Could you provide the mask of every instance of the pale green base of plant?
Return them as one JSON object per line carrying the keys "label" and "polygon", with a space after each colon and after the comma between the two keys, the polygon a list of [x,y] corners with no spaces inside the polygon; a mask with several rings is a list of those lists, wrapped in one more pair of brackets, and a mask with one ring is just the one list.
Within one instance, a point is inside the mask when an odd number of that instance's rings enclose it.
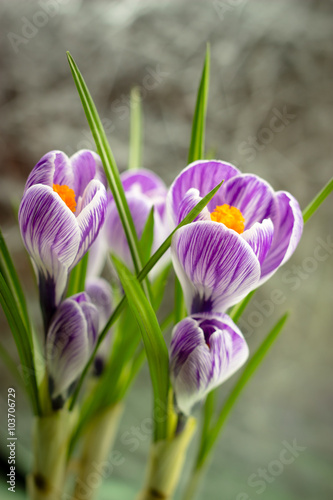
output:
{"label": "pale green base of plant", "polygon": [[27,478],[27,489],[30,500],[59,500],[62,498],[66,474],[67,456],[67,451],[69,438],[76,416],[75,412],[71,413],[66,409],[62,409],[50,415],[35,418],[33,439],[34,457],[34,462],[32,472]]}
{"label": "pale green base of plant", "polygon": [[[91,500],[97,493],[96,481],[92,481],[96,474],[101,478],[106,474],[110,464],[108,463],[107,459],[115,437],[123,410],[123,404],[118,404],[104,410],[91,421],[83,437],[83,446],[73,500]],[[102,482],[98,480],[98,485]]]}
{"label": "pale green base of plant", "polygon": [[167,440],[158,441],[152,444],[150,453],[148,469],[145,487],[139,496],[137,500],[172,499],[175,490],[183,467],[187,449],[196,428],[196,419],[190,418],[187,422],[185,428],[180,434],[176,435],[171,439]]}

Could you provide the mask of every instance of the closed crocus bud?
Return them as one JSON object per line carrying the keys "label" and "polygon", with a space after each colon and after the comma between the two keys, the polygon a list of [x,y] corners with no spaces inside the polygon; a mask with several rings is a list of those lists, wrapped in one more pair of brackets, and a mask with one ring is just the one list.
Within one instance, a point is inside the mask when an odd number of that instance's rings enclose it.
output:
{"label": "closed crocus bud", "polygon": [[64,300],[58,308],[52,320],[47,334],[45,351],[46,353],[46,361],[49,378],[50,393],[54,408],[62,406],[73,384],[78,378],[91,355],[97,339],[98,333],[98,310],[92,303],[88,295],[84,291]]}
{"label": "closed crocus bud", "polygon": [[174,327],[170,349],[170,373],[178,411],[188,416],[195,405],[201,401],[210,391],[225,381],[241,367],[248,357],[249,351],[245,340],[241,332],[228,315],[217,313],[203,313],[187,317]]}
{"label": "closed crocus bud", "polygon": [[39,284],[41,305],[44,319],[45,331],[47,331],[50,320],[61,300],[67,284],[68,274],[73,267],[77,264],[95,240],[104,222],[107,200],[105,176],[99,156],[91,151],[83,150],[78,152],[69,159],[62,151],[52,151],[43,156],[29,175],[25,188],[19,211],[19,223],[23,241],[33,261],[37,271]]}
{"label": "closed crocus bud", "polygon": [[[98,332],[101,333],[110,317],[112,310],[112,290],[110,284],[102,278],[89,278],[86,282],[85,289],[91,301],[97,309],[99,318]],[[95,360],[95,375],[99,375],[103,372],[105,361],[109,353],[111,340],[111,335],[109,331],[99,347]]]}

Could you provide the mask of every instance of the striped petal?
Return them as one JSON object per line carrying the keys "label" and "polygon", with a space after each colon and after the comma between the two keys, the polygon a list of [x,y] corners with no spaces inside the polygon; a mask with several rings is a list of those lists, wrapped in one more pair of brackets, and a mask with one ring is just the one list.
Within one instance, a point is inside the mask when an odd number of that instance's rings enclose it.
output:
{"label": "striped petal", "polygon": [[71,165],[74,178],[74,190],[77,197],[82,197],[85,190],[89,183],[94,179],[100,181],[107,188],[107,182],[101,160],[98,154],[89,150],[80,150],[70,158]]}
{"label": "striped petal", "polygon": [[[192,188],[198,189],[200,197],[204,197],[210,191],[223,180],[226,181],[239,174],[239,170],[231,164],[225,162],[213,160],[199,160],[188,165],[177,177],[171,186],[168,195],[168,208],[175,226],[181,220],[179,211],[182,202],[187,192]],[[210,202],[208,206],[210,212],[218,203],[220,190]]]}
{"label": "striped petal", "polygon": [[96,334],[98,326],[98,311],[89,301],[89,297],[83,292],[63,301],[60,305],[50,325],[47,336],[45,348],[47,367],[50,383],[51,398],[57,404],[62,405],[72,384],[79,376],[89,358],[96,341]]}
{"label": "striped petal", "polygon": [[213,311],[223,312],[230,306],[236,303],[246,296],[248,292],[254,288],[260,279],[260,264],[258,259],[251,247],[241,236],[234,231],[227,228],[222,224],[211,221],[200,221],[180,228],[175,234],[172,241],[171,250],[174,267],[183,289],[186,303],[189,313]]}
{"label": "striped petal", "polygon": [[47,292],[50,296],[46,301],[53,302],[53,308],[57,306],[66,287],[68,270],[77,255],[80,239],[80,234],[75,216],[57,194],[48,186],[38,184],[29,188],[23,197],[19,211],[19,223],[22,237],[25,245],[38,270],[42,288],[45,287],[44,293]]}
{"label": "striped petal", "polygon": [[[194,188],[190,188],[186,193],[183,199],[180,204],[177,216],[176,224],[178,225],[202,199],[200,195],[198,190]],[[201,220],[211,220],[210,213],[206,206],[193,221],[194,222]]]}
{"label": "striped petal", "polygon": [[280,191],[276,193],[276,202],[277,208],[276,212],[272,217],[274,225],[274,235],[271,247],[263,264],[262,269],[262,282],[267,280],[276,270],[288,260],[295,250],[301,237],[303,229],[303,218],[301,210],[297,201],[290,193]]}
{"label": "striped petal", "polygon": [[76,218],[80,233],[80,242],[77,254],[72,267],[80,260],[95,240],[104,223],[107,203],[107,196],[105,188],[101,182],[97,180],[91,180],[85,190],[77,210],[78,214]]}
{"label": "striped petal", "polygon": [[261,267],[266,257],[266,256],[270,249],[272,244],[274,232],[274,227],[273,223],[270,219],[266,219],[261,223],[257,222],[249,229],[242,233],[242,237],[246,240],[253,250],[258,259]]}
{"label": "striped petal", "polygon": [[59,151],[51,151],[43,156],[31,172],[27,180],[24,193],[32,186],[38,184],[43,184],[48,186],[52,188],[53,183],[59,183],[54,181],[54,176],[56,168],[61,168],[62,165],[66,165],[68,161],[68,157],[63,152]]}
{"label": "striped petal", "polygon": [[[105,280],[101,278],[95,278],[86,280],[86,291],[91,301],[98,310],[99,320],[99,333],[103,330],[112,312],[112,292],[110,284]],[[110,352],[110,347],[112,338],[110,330],[100,345],[94,361],[94,374],[98,376],[102,374],[107,359]]]}
{"label": "striped petal", "polygon": [[213,389],[225,381],[241,367],[248,357],[249,351],[244,338],[238,328],[227,315],[216,313],[206,313],[188,316],[174,327],[170,349],[170,373],[178,411],[186,415],[191,413],[194,406],[198,403]]}
{"label": "striped petal", "polygon": [[275,201],[274,192],[269,184],[257,176],[249,174],[243,174],[232,178],[223,184],[221,188],[220,194],[222,202],[229,205],[234,206],[240,210],[245,220],[245,230],[250,228],[257,222],[261,222],[267,218],[272,218],[275,206]]}

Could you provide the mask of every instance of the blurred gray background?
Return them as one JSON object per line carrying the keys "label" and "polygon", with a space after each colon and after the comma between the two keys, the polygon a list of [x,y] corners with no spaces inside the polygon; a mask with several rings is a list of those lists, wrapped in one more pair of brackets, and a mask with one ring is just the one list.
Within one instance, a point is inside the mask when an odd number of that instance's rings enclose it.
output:
{"label": "blurred gray background", "polygon": [[[169,184],[186,163],[194,107],[207,41],[211,44],[211,81],[207,123],[206,144],[213,156],[234,163],[244,172],[252,172],[266,178],[274,188],[291,191],[303,209],[332,175],[333,2],[329,0],[283,0],[267,2],[258,0],[182,1],[90,1],[72,0],[0,1],[1,40],[0,47],[1,84],[0,105],[0,224],[25,285],[32,314],[39,321],[34,283],[12,210],[19,202],[27,175],[43,154],[52,149],[60,149],[70,155],[77,150],[94,146],[66,59],[66,49],[71,52],[85,77],[103,120],[119,167],[125,169],[128,161],[129,93],[134,85],[141,87],[144,115],[144,166],[156,172]],[[332,373],[333,354],[332,327],[332,285],[333,239],[332,198],[327,200],[306,227],[300,245],[292,258],[259,292],[240,323],[252,352],[285,309],[292,309],[292,316],[283,333],[249,385],[225,427],[199,496],[211,500],[297,499],[328,500],[333,498]],[[110,479],[116,500],[133,498],[142,482],[150,436],[142,433],[134,452],[121,438],[150,415],[150,385],[144,368],[129,395],[116,447],[126,460],[115,468]],[[18,408],[19,464],[23,471],[29,462],[30,416],[24,395],[18,388]],[[287,441],[290,446],[295,441],[303,450],[281,471],[276,463]],[[15,384],[1,363],[1,427],[5,429],[7,386]],[[16,357],[9,329],[1,310],[1,340]],[[197,445],[193,443],[182,479],[183,486]],[[271,471],[261,487],[256,482],[260,469]],[[236,376],[220,389],[221,401],[235,382]],[[99,498],[108,499],[111,495],[103,488]],[[274,130],[274,116],[280,116],[278,129]],[[279,295],[279,305],[271,300]]]}

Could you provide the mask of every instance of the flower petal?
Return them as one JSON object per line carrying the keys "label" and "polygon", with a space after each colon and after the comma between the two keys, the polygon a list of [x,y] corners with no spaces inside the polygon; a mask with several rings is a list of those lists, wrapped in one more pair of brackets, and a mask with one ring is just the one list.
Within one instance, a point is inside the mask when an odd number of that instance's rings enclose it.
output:
{"label": "flower petal", "polygon": [[67,390],[80,374],[89,358],[89,347],[87,327],[87,322],[80,306],[75,300],[70,299],[66,299],[59,307],[54,317],[49,329],[46,340],[46,358],[49,376],[51,380],[52,394],[52,398],[55,398]]}
{"label": "flower petal", "polygon": [[[123,227],[114,201],[112,200],[109,207],[105,225],[105,232],[107,243],[113,253],[122,259],[129,269],[133,269],[132,259]],[[133,218],[134,225],[139,239],[141,238],[146,221],[153,205],[149,198],[141,194],[129,192],[126,196],[130,212]]]}
{"label": "flower petal", "polygon": [[68,159],[66,155],[60,151],[51,151],[44,155],[41,159],[36,165],[31,172],[27,180],[24,193],[32,186],[38,184],[43,184],[48,186],[52,188],[54,181],[54,175],[56,167],[67,161]]}
{"label": "flower petal", "polygon": [[222,312],[245,297],[249,291],[255,287],[260,277],[260,266],[259,261],[249,244],[239,235],[234,231],[227,228],[222,224],[211,221],[200,221],[180,228],[175,234],[172,241],[171,250],[174,267],[182,286],[189,313],[212,311]]}
{"label": "flower petal", "polygon": [[290,193],[281,191],[276,193],[276,198],[277,212],[273,218],[274,228],[274,235],[270,251],[269,251],[262,267],[262,277],[265,282],[275,271],[288,260],[295,250],[301,237],[303,229],[303,219],[301,210],[297,201]]}
{"label": "flower petal", "polygon": [[105,188],[101,182],[97,180],[91,180],[85,190],[80,205],[78,208],[79,213],[76,219],[77,221],[80,233],[80,242],[77,255],[73,264],[72,267],[80,260],[95,240],[104,223],[106,211],[107,197]]}
{"label": "flower petal", "polygon": [[206,394],[226,380],[242,366],[248,357],[249,351],[244,338],[238,328],[227,315],[206,313],[191,316],[183,320],[174,327],[170,349],[170,372],[178,409],[186,415],[190,414],[194,406],[204,398]]}
{"label": "flower petal", "polygon": [[261,222],[267,218],[272,218],[274,213],[275,205],[274,191],[268,183],[256,176],[251,174],[241,174],[229,180],[222,185],[220,193],[221,203],[237,207],[241,211],[245,221],[245,230],[250,228],[256,222]]}
{"label": "flower petal", "polygon": [[99,315],[99,332],[103,329],[107,322],[111,314],[112,310],[112,290],[110,285],[107,281],[102,278],[91,278],[86,281],[85,289],[88,295],[92,304],[97,308]]}
{"label": "flower petal", "polygon": [[[186,193],[184,197],[179,206],[177,217],[177,226],[190,212],[202,199],[200,195],[198,190],[194,188],[190,188]],[[210,213],[206,206],[199,214],[194,220],[193,222],[201,220],[211,220]]]}
{"label": "flower petal", "polygon": [[[173,221],[176,226],[179,219],[179,208],[187,192],[192,188],[198,189],[200,196],[203,197],[207,194],[223,180],[226,181],[239,174],[238,169],[229,163],[213,160],[200,160],[192,163],[180,173],[173,183],[169,191],[167,203]],[[208,207],[212,210],[216,205],[215,200],[218,199],[220,190],[209,203]]]}
{"label": "flower petal", "polygon": [[77,198],[83,195],[84,191],[91,180],[95,179],[100,181],[107,188],[107,182],[101,160],[98,154],[89,150],[80,150],[73,155],[70,159],[74,178],[74,190]]}
{"label": "flower petal", "polygon": [[80,235],[75,216],[58,195],[50,187],[38,184],[29,188],[23,196],[19,211],[19,223],[23,241],[30,255],[34,261],[40,273],[46,278],[51,278],[56,284],[55,303],[58,304],[66,285],[66,272],[73,262],[78,250]]}
{"label": "flower petal", "polygon": [[143,169],[139,169],[134,171],[126,171],[121,174],[121,180],[126,194],[127,193],[145,194],[152,202],[161,217],[164,217],[166,202],[167,188],[164,182],[156,174],[149,170]]}
{"label": "flower petal", "polygon": [[273,222],[269,219],[264,219],[262,223],[256,222],[251,228],[247,230],[241,235],[249,244],[253,250],[259,261],[260,265],[262,265],[264,261],[266,256],[270,249],[272,244],[274,232],[274,227]]}

